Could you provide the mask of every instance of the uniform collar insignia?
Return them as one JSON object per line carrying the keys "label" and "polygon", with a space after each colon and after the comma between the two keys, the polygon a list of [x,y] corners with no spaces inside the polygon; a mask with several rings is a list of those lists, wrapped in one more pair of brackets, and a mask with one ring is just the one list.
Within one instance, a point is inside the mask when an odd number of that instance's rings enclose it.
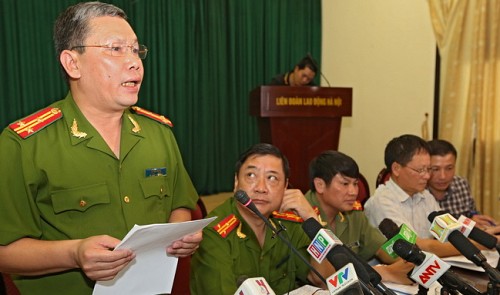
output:
{"label": "uniform collar insignia", "polygon": [[87,133],[79,131],[78,129],[78,125],[76,119],[74,119],[71,128],[71,132],[72,136],[76,137],[77,138],[85,138],[87,135]]}
{"label": "uniform collar insignia", "polygon": [[139,124],[129,115],[128,116],[129,120],[130,120],[134,127],[132,128],[132,132],[137,133],[139,133],[141,130],[141,128]]}
{"label": "uniform collar insignia", "polygon": [[239,238],[242,239],[246,238],[246,233],[245,235],[242,231],[242,223],[240,223],[237,229],[237,232],[236,233]]}

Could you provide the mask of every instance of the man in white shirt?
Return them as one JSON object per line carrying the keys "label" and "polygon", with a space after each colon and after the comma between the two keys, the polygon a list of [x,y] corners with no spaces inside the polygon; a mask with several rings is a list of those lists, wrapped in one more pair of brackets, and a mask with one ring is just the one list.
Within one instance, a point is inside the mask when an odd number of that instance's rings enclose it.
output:
{"label": "man in white shirt", "polygon": [[365,204],[365,212],[370,222],[377,227],[384,218],[392,219],[399,227],[403,223],[412,228],[418,234],[417,245],[423,250],[432,252],[439,256],[447,256],[460,254],[450,243],[441,243],[433,238],[429,231],[430,223],[427,218],[430,213],[441,209],[434,197],[426,189],[427,183],[430,177],[431,164],[430,159],[429,147],[426,141],[414,135],[404,135],[390,140],[385,149],[385,163],[387,168],[391,173],[390,180],[379,186]]}

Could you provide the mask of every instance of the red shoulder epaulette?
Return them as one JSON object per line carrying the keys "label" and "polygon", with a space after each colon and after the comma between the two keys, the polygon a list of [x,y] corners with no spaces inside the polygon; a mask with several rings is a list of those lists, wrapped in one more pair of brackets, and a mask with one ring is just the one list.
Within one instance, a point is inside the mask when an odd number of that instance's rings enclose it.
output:
{"label": "red shoulder epaulette", "polygon": [[291,221],[299,223],[303,223],[303,219],[299,216],[290,211],[283,212],[273,211],[272,215],[273,215],[274,218],[279,219]]}
{"label": "red shoulder epaulette", "polygon": [[20,137],[24,139],[34,134],[40,130],[48,126],[52,123],[59,119],[63,116],[60,108],[48,107],[41,110],[16,122],[9,125],[9,128],[16,132]]}
{"label": "red shoulder epaulette", "polygon": [[217,232],[220,235],[224,238],[238,226],[240,222],[233,213],[221,221],[216,225],[213,227]]}
{"label": "red shoulder epaulette", "polygon": [[363,207],[361,203],[359,201],[355,201],[354,206],[353,204],[353,209],[351,210],[356,211],[363,211]]}
{"label": "red shoulder epaulette", "polygon": [[167,118],[165,116],[154,113],[136,106],[132,106],[132,108],[137,114],[145,116],[157,121],[168,126],[173,127],[173,123]]}
{"label": "red shoulder epaulette", "polygon": [[[283,212],[273,211],[272,215],[273,215],[274,218],[291,221],[299,223],[303,223],[303,219],[301,217],[290,211]],[[315,210],[316,215],[320,215],[320,212],[318,207],[317,206],[313,206],[314,212]]]}

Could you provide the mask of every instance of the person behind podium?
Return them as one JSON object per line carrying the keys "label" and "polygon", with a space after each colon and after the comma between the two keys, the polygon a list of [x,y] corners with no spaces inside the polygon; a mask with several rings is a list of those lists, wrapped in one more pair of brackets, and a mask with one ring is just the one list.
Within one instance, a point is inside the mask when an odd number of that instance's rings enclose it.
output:
{"label": "person behind podium", "polygon": [[[10,124],[0,135],[0,204],[0,272],[11,274],[21,294],[92,294],[95,281],[111,280],[136,257],[131,250],[112,250],[134,225],[187,221],[191,219],[191,209],[195,208],[198,195],[185,168],[168,119],[135,107],[144,72],[142,60],[146,57],[147,48],[140,44],[122,9],[112,5],[98,2],[81,2],[66,9],[55,22],[54,39],[59,60],[68,82],[69,92],[65,99],[58,101],[28,117]],[[180,257],[192,255],[202,238],[201,231],[176,241],[166,251],[170,255]]]}
{"label": "person behind podium", "polygon": [[279,86],[279,85],[286,86],[315,86],[313,81],[316,75],[318,68],[316,62],[309,55],[305,57],[295,65],[294,69],[287,72],[279,75],[273,78],[269,84]]}
{"label": "person behind podium", "polygon": [[[263,220],[232,197],[211,212],[208,216],[218,216],[215,220],[203,230],[203,240],[192,258],[190,286],[191,294],[234,294],[238,287],[237,283],[248,277],[264,277],[276,294],[284,294],[296,288],[301,284],[313,284],[319,286],[321,282],[302,260],[297,257],[280,238],[274,236]],[[317,219],[317,214],[298,189],[287,189],[289,174],[289,166],[288,161],[278,148],[270,144],[259,143],[244,151],[236,163],[234,179],[234,191],[241,190],[245,191],[262,214],[269,218],[270,222],[279,228],[287,228],[280,233],[306,258],[310,258],[306,249],[311,241],[301,227],[301,221],[312,217]],[[309,259],[325,278],[335,272],[329,262],[324,262],[320,265]]]}
{"label": "person behind podium", "polygon": [[380,248],[387,241],[379,230],[371,225],[362,210],[362,206],[357,200],[359,189],[358,185],[359,173],[359,167],[352,157],[337,151],[329,150],[318,155],[310,162],[309,171],[310,190],[304,195],[311,205],[319,208],[321,223],[335,234],[344,244],[363,259],[367,261],[375,258],[388,265],[378,265],[373,268],[381,275],[383,281],[405,284],[413,283],[407,278],[407,273],[415,266],[400,259],[393,259]]}

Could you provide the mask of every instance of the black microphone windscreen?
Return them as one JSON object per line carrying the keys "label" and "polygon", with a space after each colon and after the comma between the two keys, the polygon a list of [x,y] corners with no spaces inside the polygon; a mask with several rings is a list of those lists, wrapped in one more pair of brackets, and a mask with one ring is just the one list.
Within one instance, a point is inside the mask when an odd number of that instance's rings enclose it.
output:
{"label": "black microphone windscreen", "polygon": [[387,239],[391,239],[392,238],[399,233],[400,228],[398,226],[395,222],[388,218],[384,218],[379,225],[379,229],[382,233]]}
{"label": "black microphone windscreen", "polygon": [[394,252],[400,257],[409,262],[411,262],[417,265],[419,265],[423,263],[425,259],[425,255],[420,249],[417,245],[409,243],[409,242],[403,239],[399,239],[394,242],[393,248]]}
{"label": "black microphone windscreen", "polygon": [[304,231],[311,240],[313,240],[319,230],[323,229],[322,228],[321,224],[315,219],[311,217],[312,218],[310,218],[306,220],[302,223],[302,227]]}
{"label": "black microphone windscreen", "polygon": [[497,243],[498,242],[496,237],[476,227],[474,227],[471,231],[469,235],[469,239],[470,238],[489,249],[493,249],[496,247]]}
{"label": "black microphone windscreen", "polygon": [[337,253],[332,256],[332,260],[334,268],[338,271],[341,268],[347,265],[350,261],[346,255],[342,253]]}
{"label": "black microphone windscreen", "polygon": [[247,206],[247,204],[250,200],[249,196],[247,195],[245,191],[241,190],[239,190],[235,192],[234,197],[235,197],[237,201],[246,206]]}
{"label": "black microphone windscreen", "polygon": [[481,266],[483,261],[479,261],[478,258],[482,258],[481,255],[476,255],[481,253],[479,249],[466,238],[461,232],[457,231],[453,231],[448,235],[448,240],[460,253],[468,259],[476,264],[476,265]]}

